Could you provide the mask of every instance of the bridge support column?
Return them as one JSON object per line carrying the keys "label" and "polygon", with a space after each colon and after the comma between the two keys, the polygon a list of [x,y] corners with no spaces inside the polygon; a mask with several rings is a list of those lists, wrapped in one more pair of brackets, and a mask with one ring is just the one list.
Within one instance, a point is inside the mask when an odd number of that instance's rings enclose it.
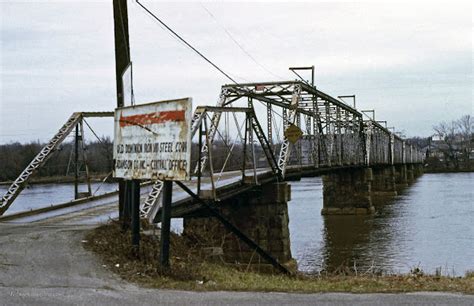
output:
{"label": "bridge support column", "polygon": [[371,183],[371,196],[395,196],[397,195],[395,179],[395,168],[392,166],[386,166],[384,167],[378,167],[372,168],[373,172],[373,180]]}
{"label": "bridge support column", "polygon": [[408,164],[406,165],[407,173],[407,179],[408,183],[412,183],[415,179],[414,171],[414,167],[413,164]]}
{"label": "bridge support column", "polygon": [[340,214],[369,214],[374,213],[375,210],[372,204],[371,195],[371,183],[373,179],[372,169],[368,168],[361,168],[357,169],[348,169],[336,171],[323,176],[323,182],[324,186],[323,191],[323,208],[321,212],[323,215]]}
{"label": "bridge support column", "polygon": [[415,164],[413,165],[414,169],[414,175],[415,177],[419,177],[419,176],[423,175],[424,171],[423,165],[421,164]]}
{"label": "bridge support column", "polygon": [[[290,199],[291,189],[289,184],[284,182],[261,186],[261,192],[249,195],[243,195],[228,201],[222,202],[219,206],[220,212],[241,231],[257,243],[262,248],[268,252],[281,263],[291,268],[296,268],[296,264],[291,255],[289,229],[289,221],[287,203]],[[210,237],[209,241],[213,241],[209,247],[222,247],[224,260],[229,263],[241,264],[246,267],[250,264],[253,269],[257,267],[271,271],[272,267],[265,262],[255,251],[250,249],[233,234],[228,231],[217,219],[210,217],[185,217],[184,222],[184,233],[206,237]]]}
{"label": "bridge support column", "polygon": [[395,179],[397,190],[400,190],[408,186],[407,169],[407,165],[405,164],[395,165]]}

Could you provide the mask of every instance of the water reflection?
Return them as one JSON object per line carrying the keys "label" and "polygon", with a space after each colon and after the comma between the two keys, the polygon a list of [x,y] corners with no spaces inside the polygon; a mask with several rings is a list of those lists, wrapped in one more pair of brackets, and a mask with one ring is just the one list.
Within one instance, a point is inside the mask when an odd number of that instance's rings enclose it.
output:
{"label": "water reflection", "polygon": [[368,217],[358,216],[326,216],[323,218],[324,222],[324,245],[323,250],[324,264],[323,268],[329,271],[333,271],[338,267],[342,265],[352,265],[354,261],[359,264],[367,262],[371,252],[368,248],[371,236],[370,234],[374,225]]}

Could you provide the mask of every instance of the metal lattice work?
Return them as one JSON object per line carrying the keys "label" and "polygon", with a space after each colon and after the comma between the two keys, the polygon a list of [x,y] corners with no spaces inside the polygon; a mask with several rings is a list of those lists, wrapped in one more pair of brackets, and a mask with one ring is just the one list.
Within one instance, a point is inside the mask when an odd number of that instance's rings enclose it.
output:
{"label": "metal lattice work", "polygon": [[[363,127],[362,114],[350,106],[330,96],[303,82],[294,81],[286,82],[260,83],[227,85],[223,87],[227,92],[227,99],[235,104],[239,98],[248,97],[261,102],[266,106],[267,137],[270,142],[274,142],[274,128],[271,123],[276,114],[281,113],[282,139],[279,143],[278,167],[284,177],[287,166],[314,167],[323,167],[352,165],[364,163],[364,141],[362,133]],[[283,133],[290,125],[294,125],[302,130],[303,136],[293,145],[286,138]],[[281,112],[273,110],[281,108]],[[292,145],[296,150],[292,150]]]}
{"label": "metal lattice work", "polygon": [[[191,132],[193,139],[193,159],[197,179],[189,184],[196,184],[197,194],[212,201],[218,202],[229,193],[233,192],[228,188],[249,188],[249,185],[257,185],[271,177],[276,180],[284,180],[286,175],[293,177],[320,172],[320,168],[328,169],[346,167],[365,167],[373,165],[387,165],[422,162],[423,157],[420,151],[407,144],[400,138],[374,120],[363,120],[363,113],[304,82],[296,81],[282,82],[223,85],[217,106],[198,106],[192,119]],[[160,204],[156,202],[160,188],[154,188],[154,203],[148,214],[148,219],[156,222]],[[232,127],[229,121],[229,117],[233,117]]]}
{"label": "metal lattice work", "polygon": [[[300,98],[301,90],[301,86],[294,86],[293,92],[290,105],[289,106],[289,111],[287,114],[287,122],[285,122],[285,126],[288,126],[290,124],[294,125],[297,117],[297,113],[298,105]],[[285,135],[283,143],[281,147],[278,162],[278,166],[283,176],[285,175],[286,167],[288,159],[290,155],[290,142]]]}
{"label": "metal lattice work", "polygon": [[252,112],[251,120],[252,130],[256,135],[262,148],[267,160],[269,165],[271,168],[273,173],[281,179],[282,178],[282,174],[278,165],[272,149],[271,145],[268,140],[264,133],[264,132],[257,119],[255,113]]}
{"label": "metal lattice work", "polygon": [[[213,114],[211,121],[210,127],[208,133],[209,144],[212,144],[215,135],[221,118],[221,112],[217,111]],[[206,165],[209,153],[209,149],[208,142],[205,142],[201,149],[202,156],[201,159],[201,169],[198,171],[202,171]],[[219,107],[223,106],[225,104],[227,96],[227,91],[223,88],[220,95],[219,101],[217,105]],[[196,168],[194,172],[197,173],[198,169]],[[200,124],[196,124],[197,127]]]}
{"label": "metal lattice work", "polygon": [[[288,173],[296,176],[323,168],[355,166],[364,167],[374,165],[390,165],[404,163],[418,163],[423,161],[423,154],[374,120],[364,120],[360,111],[304,82],[296,81],[255,83],[223,85],[217,106],[198,106],[193,115],[190,134],[193,139],[193,161],[197,178],[197,193],[214,200],[219,200],[217,190],[229,183],[230,177],[236,177],[236,172],[241,174],[241,184],[259,184],[258,172],[283,180]],[[33,172],[43,165],[64,139],[84,117],[100,117],[113,116],[112,112],[107,113],[74,113],[59,131],[12,184],[0,201],[0,215],[5,212],[22,189]],[[159,198],[164,182],[156,181],[140,209],[140,216],[153,220],[160,207]]]}
{"label": "metal lattice work", "polygon": [[[263,154],[277,156],[277,166],[280,174],[284,177],[288,166],[301,168],[316,167],[335,167],[355,165],[391,164],[406,162],[419,162],[423,155],[416,150],[408,148],[402,148],[402,140],[373,120],[364,121],[361,112],[339,100],[334,98],[304,82],[296,81],[280,82],[236,84],[223,86],[218,106],[223,108],[239,106],[239,102],[252,109],[256,113],[255,120],[258,124],[266,122],[266,131],[258,129],[257,137],[265,136],[269,146],[264,145],[260,148]],[[290,143],[283,132],[291,125],[297,126],[301,131],[303,135],[295,144]],[[219,113],[214,114],[210,130],[207,136],[212,144],[217,130]],[[208,153],[206,141],[201,152]],[[208,154],[204,154],[202,161],[208,160]],[[267,166],[273,167],[270,161]],[[253,139],[251,134],[248,139]],[[277,130],[280,123],[280,131]]]}
{"label": "metal lattice work", "polygon": [[10,186],[4,195],[0,200],[0,215],[2,215],[10,206],[26,185],[31,176],[35,173],[36,170],[45,164],[45,163],[51,156],[62,142],[69,134],[77,124],[81,121],[83,117],[113,117],[113,112],[77,112],[72,114],[65,124],[60,129],[56,135],[41,150]]}
{"label": "metal lattice work", "polygon": [[148,217],[151,211],[155,211],[159,208],[160,204],[157,200],[158,200],[160,195],[163,188],[163,181],[159,180],[157,180],[153,185],[151,190],[146,199],[143,203],[140,208],[140,217],[144,218]]}

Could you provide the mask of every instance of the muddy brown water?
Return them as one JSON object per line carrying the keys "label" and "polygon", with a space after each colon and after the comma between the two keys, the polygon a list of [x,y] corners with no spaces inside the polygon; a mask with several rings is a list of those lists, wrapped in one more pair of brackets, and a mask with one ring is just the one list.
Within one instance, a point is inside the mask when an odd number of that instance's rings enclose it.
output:
{"label": "muddy brown water", "polygon": [[376,203],[376,214],[372,216],[320,216],[322,205],[322,178],[309,178],[296,182],[292,182],[292,199],[289,205],[291,245],[292,255],[297,260],[300,270],[312,273],[317,273],[324,269],[333,270],[343,264],[355,265],[360,271],[367,271],[371,266],[388,272],[403,273],[408,272],[414,267],[418,267],[427,272],[434,273],[436,268],[441,268],[442,274],[463,275],[468,270],[474,270],[474,173],[454,173],[450,174],[425,174],[419,178],[399,195],[389,200],[385,199]]}

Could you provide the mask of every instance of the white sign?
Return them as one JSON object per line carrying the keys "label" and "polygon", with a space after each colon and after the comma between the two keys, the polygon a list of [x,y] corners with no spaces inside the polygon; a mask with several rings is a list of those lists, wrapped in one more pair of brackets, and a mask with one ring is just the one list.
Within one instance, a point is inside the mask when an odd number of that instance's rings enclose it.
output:
{"label": "white sign", "polygon": [[192,102],[190,98],[176,100],[164,101],[118,108],[115,111],[115,129],[113,154],[114,158],[114,177],[128,179],[188,180],[190,178],[191,138],[190,128],[192,115]]}

